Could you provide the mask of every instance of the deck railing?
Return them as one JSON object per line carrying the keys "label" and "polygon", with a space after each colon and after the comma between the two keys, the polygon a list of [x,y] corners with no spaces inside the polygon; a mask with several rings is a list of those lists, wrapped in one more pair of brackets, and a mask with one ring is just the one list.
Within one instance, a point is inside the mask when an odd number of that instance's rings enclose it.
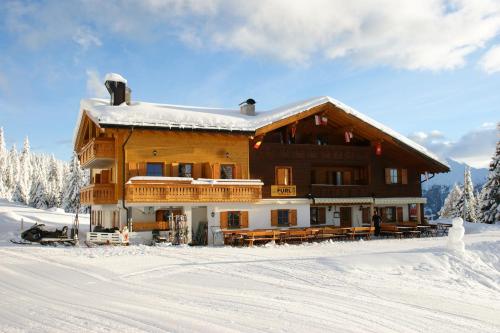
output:
{"label": "deck railing", "polygon": [[101,162],[101,168],[105,163],[111,162],[115,159],[114,138],[92,138],[86,145],[82,147],[79,153],[80,161],[83,168],[88,168],[92,166]]}
{"label": "deck railing", "polygon": [[88,205],[111,204],[118,202],[115,197],[115,184],[92,184],[81,189],[80,194],[80,200],[81,204]]}
{"label": "deck railing", "polygon": [[137,202],[254,202],[260,200],[262,196],[262,185],[239,185],[219,184],[215,185],[166,182],[156,182],[152,183],[136,182],[131,181],[126,186],[126,200],[128,203]]}

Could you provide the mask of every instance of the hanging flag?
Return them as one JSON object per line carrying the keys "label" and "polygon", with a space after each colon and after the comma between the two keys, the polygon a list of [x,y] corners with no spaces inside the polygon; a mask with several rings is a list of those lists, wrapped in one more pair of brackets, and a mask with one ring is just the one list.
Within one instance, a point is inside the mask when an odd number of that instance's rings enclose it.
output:
{"label": "hanging flag", "polygon": [[348,131],[345,131],[344,135],[345,137],[345,142],[348,143],[350,142],[351,137]]}
{"label": "hanging flag", "polygon": [[354,132],[350,131],[349,132],[350,139],[353,139],[353,133]]}
{"label": "hanging flag", "polygon": [[425,173],[425,178],[427,182],[429,180],[429,176],[427,170]]}
{"label": "hanging flag", "polygon": [[259,149],[262,143],[262,140],[259,140],[255,142],[253,146],[253,148],[257,150],[258,149]]}
{"label": "hanging flag", "polygon": [[325,126],[326,126],[328,122],[328,118],[326,116],[322,116],[321,119],[321,124]]}
{"label": "hanging flag", "polygon": [[383,155],[382,154],[382,146],[380,142],[378,142],[377,144],[376,142],[375,148],[375,152],[377,156]]}
{"label": "hanging flag", "polygon": [[291,128],[291,134],[292,138],[295,138],[296,133],[297,129],[297,128],[296,124],[293,124]]}
{"label": "hanging flag", "polygon": [[321,117],[319,115],[315,115],[315,125],[317,126],[321,125]]}

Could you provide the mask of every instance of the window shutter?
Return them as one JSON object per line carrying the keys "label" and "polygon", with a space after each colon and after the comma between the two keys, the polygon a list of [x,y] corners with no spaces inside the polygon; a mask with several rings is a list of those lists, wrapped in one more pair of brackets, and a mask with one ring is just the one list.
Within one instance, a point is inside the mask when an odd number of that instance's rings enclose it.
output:
{"label": "window shutter", "polygon": [[174,177],[178,177],[179,175],[179,163],[171,163],[171,176]]}
{"label": "window shutter", "polygon": [[193,166],[193,178],[197,179],[198,178],[202,178],[202,163],[194,163]]}
{"label": "window shutter", "polygon": [[385,183],[387,184],[391,184],[391,179],[390,168],[385,168]]}
{"label": "window shutter", "polygon": [[210,163],[206,162],[204,164],[203,162],[202,173],[202,177],[205,178],[212,178],[212,169],[210,165]]}
{"label": "window shutter", "polygon": [[240,228],[248,228],[249,224],[248,217],[249,215],[248,211],[241,211],[240,214]]}
{"label": "window shutter", "polygon": [[127,180],[133,177],[138,175],[138,171],[137,164],[138,163],[130,162],[128,164],[128,175]]}
{"label": "window shutter", "polygon": [[292,226],[296,226],[297,224],[297,211],[296,209],[293,209],[289,210],[289,225]]}
{"label": "window shutter", "polygon": [[343,176],[343,185],[351,185],[351,172],[349,171],[344,171],[346,172],[342,172]]}
{"label": "window shutter", "polygon": [[138,172],[139,176],[146,176],[147,174],[147,170],[146,163],[144,162],[140,162],[142,163],[138,163]]}
{"label": "window shutter", "polygon": [[213,171],[212,178],[215,179],[220,179],[220,163],[214,163],[213,166]]}
{"label": "window shutter", "polygon": [[220,212],[220,225],[221,229],[227,229],[228,227],[228,212]]}
{"label": "window shutter", "polygon": [[407,169],[401,169],[401,175],[402,179],[401,177],[402,184],[408,184],[408,182]]}
{"label": "window shutter", "polygon": [[236,179],[242,179],[241,167],[238,163],[233,166],[233,178]]}
{"label": "window shutter", "polygon": [[271,210],[271,225],[274,226],[278,226],[278,210]]}

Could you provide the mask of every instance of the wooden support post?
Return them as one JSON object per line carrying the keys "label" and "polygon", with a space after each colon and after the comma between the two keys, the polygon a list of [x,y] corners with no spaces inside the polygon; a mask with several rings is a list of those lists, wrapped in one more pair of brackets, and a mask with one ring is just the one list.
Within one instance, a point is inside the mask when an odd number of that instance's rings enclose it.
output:
{"label": "wooden support post", "polygon": [[373,201],[370,205],[370,225],[373,227],[374,226],[372,218],[374,214],[375,208],[374,209],[374,205]]}
{"label": "wooden support post", "polygon": [[422,224],[421,211],[421,204],[419,203],[415,204],[417,205],[417,220],[419,224]]}

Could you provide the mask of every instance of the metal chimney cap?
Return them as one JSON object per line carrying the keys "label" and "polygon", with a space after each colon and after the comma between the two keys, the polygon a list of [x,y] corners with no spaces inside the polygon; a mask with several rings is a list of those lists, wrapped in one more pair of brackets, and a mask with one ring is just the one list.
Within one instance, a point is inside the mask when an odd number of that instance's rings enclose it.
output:
{"label": "metal chimney cap", "polygon": [[239,104],[240,106],[244,104],[253,105],[257,104],[256,103],[256,101],[254,99],[250,98],[246,100]]}

